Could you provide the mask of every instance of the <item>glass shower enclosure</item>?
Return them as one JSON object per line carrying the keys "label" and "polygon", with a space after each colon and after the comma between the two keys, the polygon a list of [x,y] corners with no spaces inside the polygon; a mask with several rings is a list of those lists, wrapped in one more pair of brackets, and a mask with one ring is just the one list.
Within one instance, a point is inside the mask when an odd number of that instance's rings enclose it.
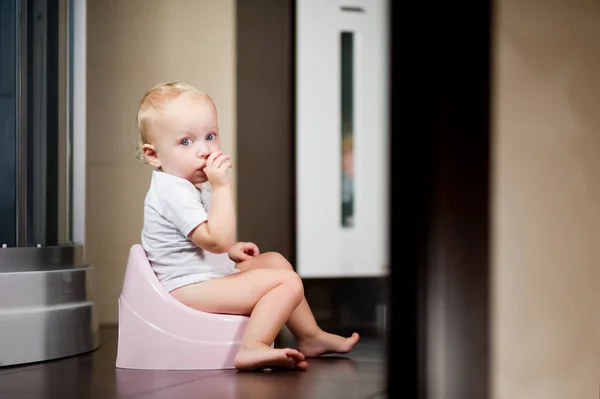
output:
{"label": "glass shower enclosure", "polygon": [[82,15],[77,9],[86,1],[72,0],[1,0],[0,5],[0,305],[0,367],[65,357],[93,350],[99,346],[98,326],[92,292],[92,267],[85,264],[83,243],[73,239],[73,208],[86,205],[76,203],[73,193],[75,168],[85,166],[74,164],[75,138],[86,131],[76,131],[73,125],[74,59],[85,55],[74,52],[75,18]]}

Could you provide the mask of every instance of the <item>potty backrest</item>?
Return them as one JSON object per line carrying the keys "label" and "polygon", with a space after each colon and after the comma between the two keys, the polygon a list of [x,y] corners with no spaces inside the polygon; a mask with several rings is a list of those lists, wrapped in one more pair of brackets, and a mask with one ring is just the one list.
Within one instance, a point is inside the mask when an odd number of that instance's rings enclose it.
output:
{"label": "potty backrest", "polygon": [[[123,306],[127,307],[139,317],[165,331],[178,336],[196,340],[232,339],[240,335],[247,322],[247,317],[236,315],[223,315],[201,312],[185,305],[176,300],[172,295],[165,290],[152,269],[144,249],[140,244],[135,244],[130,249],[120,300]],[[214,322],[224,323],[231,326],[224,329],[220,328],[214,329]]]}
{"label": "potty backrest", "polygon": [[121,296],[126,298],[129,300],[134,300],[133,295],[141,289],[143,284],[150,284],[151,288],[163,297],[168,294],[156,276],[148,260],[147,255],[142,245],[138,244],[134,244],[130,249]]}
{"label": "potty backrest", "polygon": [[182,304],[166,291],[158,279],[151,266],[144,249],[141,244],[135,244],[130,249],[129,256],[126,268],[121,297],[128,305],[132,307],[145,318],[152,318],[163,312],[172,312],[175,307],[179,312],[190,313],[198,312]]}

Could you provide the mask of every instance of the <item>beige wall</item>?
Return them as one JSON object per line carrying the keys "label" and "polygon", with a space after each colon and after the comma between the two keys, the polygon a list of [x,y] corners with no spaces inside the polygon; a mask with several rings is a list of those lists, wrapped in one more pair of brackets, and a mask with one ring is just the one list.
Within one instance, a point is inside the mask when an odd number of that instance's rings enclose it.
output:
{"label": "beige wall", "polygon": [[[493,398],[498,399],[597,398],[600,369],[600,107],[600,2],[593,0],[500,0],[497,4],[495,39],[493,220]],[[140,95],[157,82],[173,79],[185,80],[211,93],[219,108],[224,148],[233,153],[235,140],[235,15],[234,0],[88,0],[88,128],[87,249],[88,261],[96,267],[96,294],[102,323],[117,322],[117,303],[129,246],[138,242],[150,169],[135,160],[134,114]]]}
{"label": "beige wall", "polygon": [[600,374],[600,2],[596,0],[501,0],[496,4],[494,126],[493,283],[493,398],[498,399],[544,399],[597,398]]}
{"label": "beige wall", "polygon": [[[117,300],[120,293],[129,247],[139,241],[143,218],[143,202],[148,187],[151,171],[149,166],[139,163],[135,158],[135,133],[134,122],[137,105],[145,91],[157,83],[169,80],[182,80],[210,93],[218,107],[223,148],[235,157],[235,0],[88,0],[88,51],[87,102],[88,107],[87,130],[87,220],[86,243],[87,259],[95,268],[96,297],[101,323],[116,323],[118,319]],[[235,180],[235,168],[232,175]]]}

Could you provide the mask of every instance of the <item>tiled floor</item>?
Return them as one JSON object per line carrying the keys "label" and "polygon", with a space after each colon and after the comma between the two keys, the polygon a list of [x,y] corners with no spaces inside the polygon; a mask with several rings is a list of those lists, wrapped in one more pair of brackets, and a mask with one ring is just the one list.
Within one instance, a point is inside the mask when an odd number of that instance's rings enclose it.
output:
{"label": "tiled floor", "polygon": [[363,339],[350,354],[343,357],[324,357],[310,360],[307,372],[281,371],[241,373],[232,370],[196,371],[148,371],[115,369],[117,341],[117,331],[113,328],[102,329],[102,347],[90,354],[54,361],[19,367],[0,368],[0,399],[39,399],[43,398],[78,399],[138,398],[149,399],[171,399],[204,398],[208,399],[251,398],[263,399],[278,398],[292,399],[299,398],[358,398],[385,399],[385,377],[386,367],[383,346],[380,342]]}

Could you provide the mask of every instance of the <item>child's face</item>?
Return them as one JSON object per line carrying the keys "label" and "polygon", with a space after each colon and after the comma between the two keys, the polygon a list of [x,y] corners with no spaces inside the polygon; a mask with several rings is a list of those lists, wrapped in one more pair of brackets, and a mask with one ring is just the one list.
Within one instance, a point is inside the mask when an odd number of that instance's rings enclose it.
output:
{"label": "child's face", "polygon": [[352,149],[346,149],[343,151],[342,162],[342,168],[345,173],[350,177],[353,177],[354,164],[353,159],[353,153]]}
{"label": "child's face", "polygon": [[217,113],[214,104],[208,99],[201,97],[189,95],[182,95],[162,111],[152,132],[150,142],[143,147],[148,162],[156,168],[160,168],[165,172],[188,180],[196,185],[206,182],[207,178],[203,170],[206,164],[207,157],[213,152],[220,151],[220,143],[218,131]]}

